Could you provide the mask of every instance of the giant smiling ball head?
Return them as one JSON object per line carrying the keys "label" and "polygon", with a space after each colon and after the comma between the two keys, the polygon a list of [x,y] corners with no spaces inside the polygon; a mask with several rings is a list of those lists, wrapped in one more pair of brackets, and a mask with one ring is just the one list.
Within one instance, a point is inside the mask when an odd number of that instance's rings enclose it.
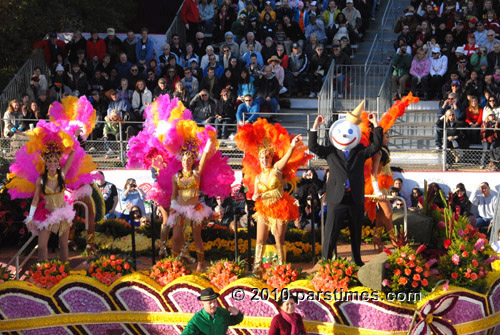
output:
{"label": "giant smiling ball head", "polygon": [[346,119],[342,119],[335,122],[330,129],[329,133],[329,137],[331,142],[337,149],[342,150],[350,150],[354,148],[360,142],[361,136],[361,130],[359,126],[348,121]]}
{"label": "giant smiling ball head", "polygon": [[330,129],[329,133],[329,137],[331,142],[337,149],[342,150],[349,150],[353,149],[357,145],[358,145],[361,139],[361,130],[359,124],[362,122],[361,117],[362,112],[363,114],[364,100],[356,108],[353,112],[348,112],[345,119],[342,119],[335,122]]}

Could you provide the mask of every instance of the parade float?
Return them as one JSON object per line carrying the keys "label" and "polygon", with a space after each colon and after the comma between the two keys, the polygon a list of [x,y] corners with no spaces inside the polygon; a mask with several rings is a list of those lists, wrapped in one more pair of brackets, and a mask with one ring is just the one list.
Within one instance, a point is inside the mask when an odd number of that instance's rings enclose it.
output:
{"label": "parade float", "polygon": [[[272,318],[279,312],[276,299],[293,295],[298,296],[297,312],[302,314],[308,334],[415,334],[500,334],[500,274],[497,257],[484,235],[471,225],[467,218],[458,216],[449,208],[440,210],[432,203],[437,194],[426,193],[422,213],[434,219],[432,242],[425,244],[411,243],[404,234],[400,235],[398,248],[387,250],[361,268],[344,259],[323,260],[318,263],[318,270],[306,277],[293,264],[275,265],[270,256],[262,278],[250,277],[244,263],[238,259],[230,262],[236,248],[243,256],[254,246],[246,231],[237,229],[238,238],[228,228],[206,227],[203,237],[207,258],[213,260],[206,273],[191,273],[189,266],[179,259],[163,258],[148,271],[134,271],[134,261],[128,257],[131,245],[130,227],[118,220],[96,223],[95,242],[100,254],[90,260],[86,270],[72,271],[67,263],[52,260],[35,264],[16,281],[10,269],[0,266],[0,334],[54,335],[65,334],[181,334],[188,321],[201,307],[198,297],[202,289],[210,287],[220,294],[218,301],[222,307],[235,306],[245,315],[243,322],[229,329],[228,335],[267,335]],[[287,262],[306,261],[312,256],[313,247],[309,233],[291,230],[286,235]],[[136,250],[146,253],[152,242],[147,229],[139,228],[136,233]],[[85,225],[76,223],[77,240],[86,241],[85,231],[77,227]],[[373,236],[373,227],[363,228],[365,242]],[[14,221],[7,207],[0,215]],[[21,201],[15,205],[22,209],[26,204]],[[318,252],[321,247],[317,243],[313,248]]]}
{"label": "parade float", "polygon": [[[229,334],[266,334],[273,316],[278,313],[277,298],[293,294],[299,297],[298,310],[303,316],[308,334],[407,334],[410,329],[412,334],[498,334],[500,330],[500,275],[497,257],[482,234],[470,224],[466,218],[456,216],[450,209],[441,210],[427,205],[432,216],[438,219],[434,238],[437,248],[405,245],[377,256],[386,257],[380,264],[383,269],[380,291],[361,285],[357,274],[364,270],[344,259],[321,261],[319,270],[305,278],[290,264],[280,266],[268,263],[262,279],[246,277],[245,262],[224,260],[213,261],[204,274],[191,273],[188,266],[178,259],[168,258],[159,261],[148,271],[133,272],[132,261],[126,257],[112,254],[94,259],[86,271],[71,271],[67,265],[55,260],[34,265],[24,280],[16,281],[7,269],[0,269],[0,333],[20,334],[180,334],[189,320],[202,307],[197,299],[202,289],[210,287],[220,293],[219,304],[224,307],[235,306],[245,314],[244,322],[229,329]],[[226,243],[219,238],[218,245]]]}

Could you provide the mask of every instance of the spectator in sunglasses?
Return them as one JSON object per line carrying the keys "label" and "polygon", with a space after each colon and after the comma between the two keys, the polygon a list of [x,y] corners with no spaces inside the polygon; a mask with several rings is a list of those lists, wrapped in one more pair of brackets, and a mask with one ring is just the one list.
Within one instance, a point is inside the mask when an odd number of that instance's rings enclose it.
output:
{"label": "spectator in sunglasses", "polygon": [[[120,218],[123,219],[128,222],[132,225],[133,223],[136,228],[137,228],[141,226],[142,217],[143,217],[141,209],[137,206],[133,206],[130,202],[123,210],[121,215]],[[123,213],[128,209],[129,209],[129,214],[127,215]]]}

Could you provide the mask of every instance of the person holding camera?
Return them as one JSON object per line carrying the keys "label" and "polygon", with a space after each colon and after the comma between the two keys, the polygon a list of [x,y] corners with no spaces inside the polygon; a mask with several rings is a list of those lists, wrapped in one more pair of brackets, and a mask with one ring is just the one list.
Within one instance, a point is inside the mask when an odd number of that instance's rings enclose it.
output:
{"label": "person holding camera", "polygon": [[[129,178],[126,182],[125,187],[124,185],[124,190],[121,196],[121,200],[125,208],[123,212],[123,216],[127,222],[129,220],[131,213],[131,207],[136,206],[140,209],[141,215],[146,212],[144,205],[145,193],[141,189],[137,187],[137,183],[135,179]],[[128,205],[131,204],[131,206]]]}
{"label": "person holding camera", "polygon": [[393,58],[392,67],[393,67],[392,80],[392,90],[393,100],[398,100],[405,93],[407,81],[409,80],[410,76],[409,72],[411,68],[412,57],[408,54],[407,50],[407,46],[405,42],[401,42],[399,50],[396,53]]}

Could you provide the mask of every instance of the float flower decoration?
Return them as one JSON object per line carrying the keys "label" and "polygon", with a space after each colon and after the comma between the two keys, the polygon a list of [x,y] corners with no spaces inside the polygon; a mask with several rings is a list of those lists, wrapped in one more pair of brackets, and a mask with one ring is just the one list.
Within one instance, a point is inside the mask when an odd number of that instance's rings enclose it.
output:
{"label": "float flower decoration", "polygon": [[86,154],[84,150],[76,139],[62,128],[55,124],[40,120],[34,130],[25,132],[29,138],[28,142],[20,149],[16,153],[15,161],[10,166],[10,172],[8,176],[9,181],[6,186],[12,199],[20,198],[24,199],[33,197],[35,190],[35,184],[38,177],[43,174],[45,165],[40,154],[49,150],[49,146],[56,146],[58,150],[62,154],[61,161],[62,166],[73,149],[75,153],[73,162],[65,177],[67,187],[72,190],[78,190],[82,185],[92,183],[95,178],[91,172],[97,169],[97,165],[92,161],[92,157]]}
{"label": "float flower decoration", "polygon": [[449,280],[451,285],[467,288],[479,292],[486,292],[488,288],[486,277],[492,269],[491,265],[493,261],[500,259],[489,245],[485,234],[480,233],[478,229],[472,226],[466,217],[461,217],[453,223],[453,233],[447,249],[447,254],[441,257],[439,263],[439,268],[441,275]]}
{"label": "float flower decoration", "polygon": [[217,289],[221,290],[232,282],[233,282],[240,278],[244,277],[245,273],[246,266],[246,262],[244,260],[230,261],[227,259],[223,259],[216,262],[212,262],[210,266],[204,275]]}
{"label": "float flower decoration", "polygon": [[292,268],[292,265],[289,263],[281,265],[273,264],[268,262],[263,264],[264,273],[262,277],[266,284],[273,288],[280,290],[292,282],[297,280],[301,275],[301,271]]}
{"label": "float flower decoration", "polygon": [[10,270],[6,266],[0,265],[0,284],[7,281],[11,280],[15,277],[14,276]]}
{"label": "float flower decoration", "polygon": [[336,259],[327,259],[319,262],[320,267],[310,282],[314,287],[316,291],[329,291],[333,292],[340,289],[347,290],[351,287],[360,285],[357,278],[358,266],[352,262],[342,258],[338,258]]}
{"label": "float flower decoration", "polygon": [[447,295],[439,301],[429,300],[418,313],[420,317],[420,321],[415,326],[412,335],[426,335],[430,334],[441,335],[457,335],[456,329],[448,321],[443,319],[442,316],[451,311],[459,299],[459,295]]}
{"label": "float flower decoration", "polygon": [[38,287],[42,288],[49,289],[61,281],[61,280],[69,275],[70,268],[68,262],[63,263],[62,261],[54,259],[55,260],[51,260],[34,264],[28,272],[26,276],[26,280],[34,284]]}
{"label": "float flower decoration", "polygon": [[108,220],[103,220],[96,223],[95,230],[97,232],[112,236],[113,237],[120,237],[128,235],[131,231],[131,225],[127,221],[120,219],[106,219]]}
{"label": "float flower decoration", "polygon": [[92,262],[87,273],[87,275],[96,279],[102,283],[106,285],[110,285],[117,279],[127,274],[132,273],[132,267],[130,263],[127,258],[120,258],[113,254],[108,256],[102,256],[96,260]]}
{"label": "float flower decoration", "polygon": [[173,257],[168,257],[160,260],[153,266],[149,275],[151,279],[155,280],[160,286],[165,286],[177,278],[185,276],[190,274],[192,272],[188,269],[187,269],[184,263],[181,259]]}
{"label": "float flower decoration", "polygon": [[[420,292],[421,290],[430,291],[432,276],[430,263],[425,261],[420,253],[425,249],[425,245],[424,245],[415,250],[408,246],[404,246],[400,249],[396,249],[394,253],[387,249],[383,250],[388,254],[388,259],[385,265],[385,275],[382,284],[384,287],[384,291],[405,292],[409,293],[414,292]],[[411,295],[406,295],[410,297]]]}
{"label": "float flower decoration", "polygon": [[158,98],[151,106],[146,109],[146,120],[143,131],[129,140],[130,149],[127,155],[129,159],[128,167],[154,168],[157,179],[152,189],[148,193],[147,197],[164,207],[169,207],[172,189],[172,176],[182,168],[180,158],[181,151],[192,148],[198,155],[197,160],[201,159],[201,152],[210,138],[215,148],[209,153],[206,163],[210,168],[203,171],[201,178],[200,191],[211,197],[220,196],[224,199],[231,194],[231,185],[234,181],[234,173],[227,163],[228,157],[223,157],[218,148],[215,128],[211,126],[199,127],[191,118],[191,114],[177,98],[171,99],[166,94]]}

